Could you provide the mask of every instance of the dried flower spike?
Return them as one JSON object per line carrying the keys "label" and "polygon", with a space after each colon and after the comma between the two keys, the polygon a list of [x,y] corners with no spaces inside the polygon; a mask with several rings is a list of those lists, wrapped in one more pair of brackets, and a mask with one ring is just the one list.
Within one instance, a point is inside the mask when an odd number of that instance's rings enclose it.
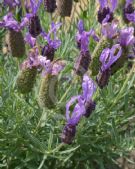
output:
{"label": "dried flower spike", "polygon": [[17,32],[13,30],[9,30],[8,33],[8,43],[9,51],[10,51],[12,56],[15,57],[20,58],[18,57],[23,57],[25,54],[25,45],[23,35],[21,31]]}
{"label": "dried flower spike", "polygon": [[72,9],[73,1],[74,0],[57,0],[57,6],[58,12],[61,17],[67,17],[65,16],[70,17]]}
{"label": "dried flower spike", "polygon": [[49,13],[53,13],[57,7],[56,4],[56,0],[44,0],[44,2],[45,10]]}

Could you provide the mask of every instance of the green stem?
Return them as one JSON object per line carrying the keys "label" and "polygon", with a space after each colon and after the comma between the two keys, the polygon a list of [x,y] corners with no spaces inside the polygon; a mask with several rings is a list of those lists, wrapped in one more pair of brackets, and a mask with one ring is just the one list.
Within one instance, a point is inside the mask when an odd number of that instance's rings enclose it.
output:
{"label": "green stem", "polygon": [[75,82],[76,76],[74,76],[74,77],[68,88],[65,93],[61,98],[59,102],[58,103],[58,104],[62,103],[62,102],[66,97],[68,93],[72,87],[74,80]]}
{"label": "green stem", "polygon": [[47,157],[45,156],[47,155],[44,155],[42,160],[38,168],[38,169],[42,169],[43,166]]}
{"label": "green stem", "polygon": [[35,130],[35,132],[36,134],[38,130],[41,125],[43,118],[44,115],[47,119],[47,113],[43,107],[43,111],[38,123]]}

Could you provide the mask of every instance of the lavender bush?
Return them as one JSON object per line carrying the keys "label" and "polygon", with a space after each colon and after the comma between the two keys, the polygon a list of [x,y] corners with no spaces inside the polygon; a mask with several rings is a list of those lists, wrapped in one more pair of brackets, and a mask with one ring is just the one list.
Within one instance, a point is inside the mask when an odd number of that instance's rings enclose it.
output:
{"label": "lavender bush", "polygon": [[[16,0],[10,1],[4,0],[0,3],[2,11],[0,15],[0,73],[1,77],[0,88],[0,168],[11,169],[48,169],[52,168],[63,169],[78,168],[91,169],[118,169],[121,165],[118,161],[119,157],[128,158],[128,153],[135,148],[134,118],[135,106],[134,95],[135,97],[135,66],[134,62],[135,52],[135,2],[131,0],[127,0],[119,4],[117,0],[111,0],[110,2],[106,0],[93,1],[87,2],[88,7],[87,11],[80,11],[80,16],[79,20],[72,20],[71,24],[68,30],[63,29],[66,21],[66,15],[58,16],[57,10],[57,4],[62,7],[61,1],[25,0],[20,1]],[[75,5],[82,2],[74,1],[72,5]],[[72,18],[73,17],[76,10],[72,10]],[[135,163],[135,161],[130,160],[129,163]],[[120,12],[119,5],[123,6]],[[71,11],[66,11],[67,13],[71,13]],[[7,52],[4,51],[7,47]]]}

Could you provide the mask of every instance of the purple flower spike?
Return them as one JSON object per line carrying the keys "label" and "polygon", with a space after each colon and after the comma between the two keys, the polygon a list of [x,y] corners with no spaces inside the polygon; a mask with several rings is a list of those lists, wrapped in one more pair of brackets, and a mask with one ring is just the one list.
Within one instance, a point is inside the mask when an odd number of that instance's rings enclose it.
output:
{"label": "purple flower spike", "polygon": [[99,39],[96,35],[94,30],[92,29],[88,32],[87,33],[84,29],[84,24],[82,20],[81,19],[78,23],[78,31],[76,35],[76,40],[78,48],[82,50],[81,51],[85,52],[89,50],[88,48],[89,44],[89,39],[91,35],[95,41],[99,41]]}
{"label": "purple flower spike", "polygon": [[[61,43],[61,41],[57,38],[56,34],[58,30],[62,24],[63,23],[56,23],[58,24],[53,23],[51,24],[51,28],[48,33],[49,34],[42,34],[45,40],[46,40],[50,47],[55,48],[53,49],[58,49],[60,47]],[[51,37],[53,34],[53,40]]]}
{"label": "purple flower spike", "polygon": [[40,25],[40,20],[37,14],[39,8],[42,2],[42,0],[38,0],[38,3],[37,0],[30,0],[30,3],[31,13],[27,13],[25,17],[24,16],[24,21],[28,20],[29,22],[29,33],[35,38],[42,32],[41,23]]}
{"label": "purple flower spike", "polygon": [[125,6],[123,10],[123,17],[125,22],[127,23],[131,22],[135,23],[135,8],[133,6],[133,0],[126,0],[126,2]]}
{"label": "purple flower spike", "polygon": [[[85,74],[83,78],[82,89],[83,91],[81,95],[76,96],[72,97],[70,101],[67,103],[66,108],[66,116],[68,123],[72,124],[73,125],[77,125],[80,120],[80,119],[84,114],[85,116],[86,111],[85,107],[85,103],[90,102],[88,101],[92,100],[92,97],[96,90],[96,87],[94,81],[91,79],[86,75]],[[70,110],[69,110],[71,105],[72,105],[77,101],[79,102],[76,104],[71,116],[70,115]]]}
{"label": "purple flower spike", "polygon": [[46,41],[47,41],[47,46],[46,44],[42,50],[42,55],[47,57],[47,59],[50,59],[48,60],[53,61],[55,52],[60,46],[61,45],[61,41],[57,38],[57,34],[56,36],[58,30],[62,24],[60,23],[54,24],[56,23],[52,23],[51,26],[50,30],[49,31],[47,35],[45,32],[42,32],[41,34]]}
{"label": "purple flower spike", "polygon": [[27,19],[23,20],[25,19],[23,18],[21,23],[19,23],[13,18],[13,14],[11,12],[9,13],[5,16],[4,15],[3,21],[0,21],[0,27],[5,27],[3,28],[11,29],[18,32],[19,31],[20,31],[27,25],[28,21]]}
{"label": "purple flower spike", "polygon": [[100,6],[100,8],[98,12],[98,19],[99,23],[103,24],[101,23],[111,22],[113,19],[113,13],[117,6],[117,2],[118,4],[117,0],[110,0],[110,4],[108,1],[109,0],[99,0]]}
{"label": "purple flower spike", "polygon": [[[64,129],[61,137],[63,142],[67,144],[71,144],[75,135],[76,127],[83,116],[88,117],[89,117],[92,112],[95,108],[95,102],[92,101],[92,97],[95,91],[96,91],[96,87],[95,84],[92,79],[91,79],[86,75],[85,74],[83,78],[82,89],[83,91],[81,95],[76,96],[72,97],[68,103],[66,105],[66,117],[67,123]],[[73,110],[72,114],[70,114],[70,107],[76,102],[77,102]]]}
{"label": "purple flower spike", "polygon": [[112,64],[116,62],[120,57],[122,53],[122,49],[120,45],[118,44],[114,45],[111,49],[108,48],[104,49],[102,53],[101,52],[100,61],[102,63],[101,70],[104,71],[110,68]]}
{"label": "purple flower spike", "polygon": [[122,29],[120,32],[119,38],[119,42],[122,47],[126,47],[130,45],[133,45],[135,42],[134,32],[134,28],[132,27],[127,27],[129,28]]}
{"label": "purple flower spike", "polygon": [[120,44],[117,44],[115,45],[111,48],[112,49],[108,48],[104,49],[101,54],[100,57],[100,61],[102,64],[101,69],[97,76],[96,80],[99,87],[102,89],[108,84],[111,73],[111,66],[121,57],[122,53],[122,48]]}
{"label": "purple flower spike", "polygon": [[21,3],[20,0],[4,0],[4,5],[8,5],[10,8],[13,8],[17,6],[20,6]]}

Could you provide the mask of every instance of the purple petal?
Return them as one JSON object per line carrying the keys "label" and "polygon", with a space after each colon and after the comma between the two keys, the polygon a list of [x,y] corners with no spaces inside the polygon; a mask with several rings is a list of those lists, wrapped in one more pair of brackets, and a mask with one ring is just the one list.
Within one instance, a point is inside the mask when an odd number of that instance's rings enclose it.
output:
{"label": "purple petal", "polygon": [[108,23],[108,22],[110,18],[110,14],[107,14],[103,21],[102,20],[103,25],[104,23]]}
{"label": "purple petal", "polygon": [[36,44],[36,38],[33,38],[30,33],[27,33],[24,40],[33,48]]}
{"label": "purple petal", "polygon": [[67,105],[66,103],[66,116],[67,122],[70,118],[70,109],[69,111],[71,104],[72,106],[75,102],[80,96],[79,94],[78,96],[74,96],[69,100],[71,101],[68,101]]}
{"label": "purple petal", "polygon": [[124,46],[132,45],[133,44],[135,40],[134,33],[134,28],[132,27],[127,27],[129,28],[122,29],[120,32],[119,43],[122,45],[120,46],[126,47]]}
{"label": "purple petal", "polygon": [[80,20],[78,23],[78,29],[80,35],[84,30],[84,25],[83,20]]}
{"label": "purple petal", "polygon": [[111,11],[114,11],[116,8],[118,4],[118,0],[110,0],[112,6],[111,7]]}
{"label": "purple petal", "polygon": [[86,101],[90,101],[88,100],[92,99],[92,97],[94,93],[96,90],[96,86],[93,80],[86,75],[84,75],[83,80],[82,87],[83,91],[83,95],[82,95],[85,100]]}
{"label": "purple petal", "polygon": [[95,41],[99,42],[99,38],[96,34],[94,30],[95,29],[91,29],[88,33]]}
{"label": "purple petal", "polygon": [[65,67],[65,63],[61,61],[58,61],[54,63],[53,66],[52,71],[52,75],[58,75]]}
{"label": "purple petal", "polygon": [[118,22],[119,21],[115,20],[111,23],[106,23],[102,24],[102,34],[108,38],[111,39],[117,35],[118,31]]}
{"label": "purple petal", "polygon": [[[111,65],[119,59],[122,54],[122,49],[120,45],[118,44],[114,45],[111,49],[108,48],[104,49],[102,53],[101,52],[100,60],[102,64],[101,69],[103,71],[108,70],[106,69],[110,68]],[[118,49],[118,50],[117,54],[115,54],[117,49]]]}
{"label": "purple petal", "polygon": [[43,68],[43,73],[42,74],[43,76],[48,73],[48,74],[52,74],[52,70],[53,66],[50,60],[47,60],[47,58],[42,56],[40,56],[38,57],[39,63]]}
{"label": "purple petal", "polygon": [[134,3],[133,2],[133,0],[126,0],[126,7],[130,4]]}
{"label": "purple petal", "polygon": [[84,99],[83,101],[81,97],[79,98],[78,99],[78,103],[76,104],[71,116],[71,117],[68,121],[69,124],[76,125],[78,124],[81,118],[85,113],[86,112],[85,108]]}
{"label": "purple petal", "polygon": [[100,5],[103,10],[104,6],[105,8],[107,4],[107,0],[99,0]]}
{"label": "purple petal", "polygon": [[132,22],[135,23],[135,10],[134,13],[130,14],[126,14],[127,19]]}

